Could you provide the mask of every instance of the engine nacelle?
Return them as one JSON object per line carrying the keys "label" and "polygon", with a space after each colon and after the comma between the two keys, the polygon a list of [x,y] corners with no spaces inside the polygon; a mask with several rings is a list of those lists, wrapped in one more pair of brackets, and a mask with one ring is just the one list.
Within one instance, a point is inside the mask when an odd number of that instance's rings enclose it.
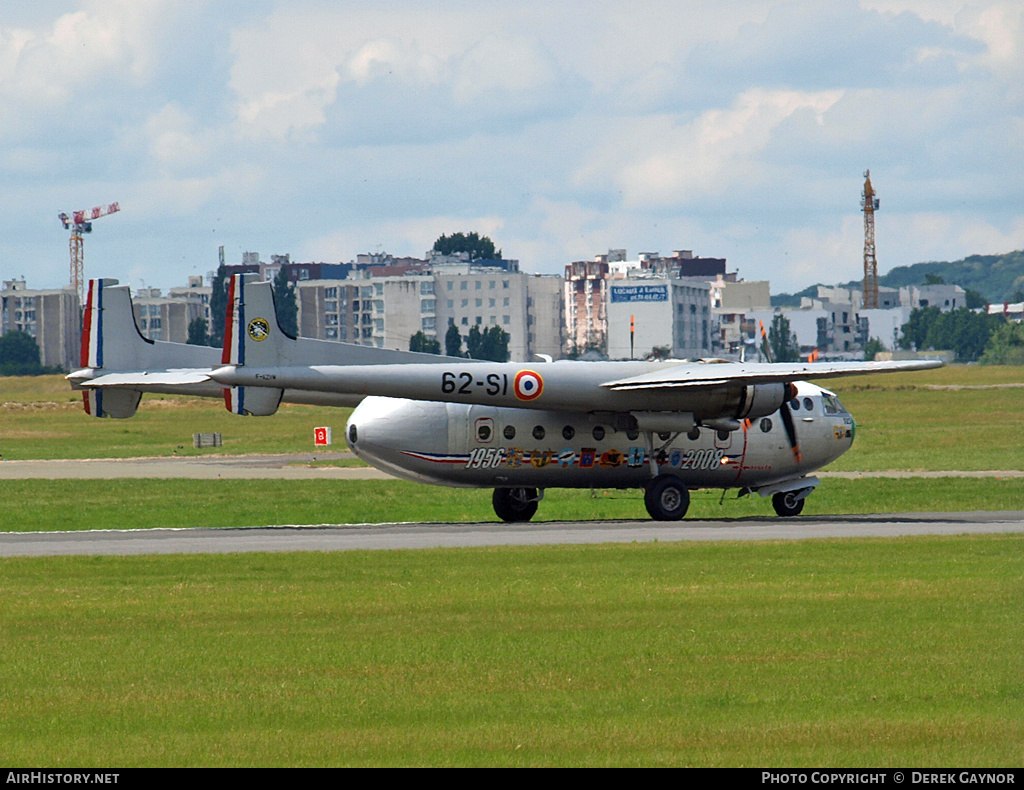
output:
{"label": "engine nacelle", "polygon": [[745,392],[741,408],[734,416],[739,419],[755,419],[773,414],[787,401],[796,396],[796,387],[791,383],[773,383],[749,385],[745,388]]}

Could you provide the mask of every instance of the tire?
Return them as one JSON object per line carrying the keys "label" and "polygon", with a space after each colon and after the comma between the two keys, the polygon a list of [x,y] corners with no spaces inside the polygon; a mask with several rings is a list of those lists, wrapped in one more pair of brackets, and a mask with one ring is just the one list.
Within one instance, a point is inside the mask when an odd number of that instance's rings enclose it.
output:
{"label": "tire", "polygon": [[680,479],[671,475],[659,475],[646,487],[644,499],[646,508],[652,519],[659,521],[676,521],[682,519],[686,514],[690,499],[688,489]]}
{"label": "tire", "polygon": [[773,508],[778,515],[782,517],[790,517],[799,515],[803,510],[805,502],[805,497],[797,499],[796,496],[801,492],[797,491],[788,491],[775,494],[772,499]]}
{"label": "tire", "polygon": [[508,523],[529,521],[538,510],[538,494],[536,488],[496,488],[493,493],[492,502],[495,513],[502,520]]}

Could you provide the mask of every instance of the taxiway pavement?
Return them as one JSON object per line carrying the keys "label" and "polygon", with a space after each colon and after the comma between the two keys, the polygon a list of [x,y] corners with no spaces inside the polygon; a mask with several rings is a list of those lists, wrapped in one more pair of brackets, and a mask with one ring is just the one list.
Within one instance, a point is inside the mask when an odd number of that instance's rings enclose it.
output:
{"label": "taxiway pavement", "polygon": [[814,538],[1012,533],[1024,533],[1024,511],[933,513],[846,516],[687,521],[672,523],[644,521],[542,522],[510,525],[505,523],[325,525],[236,528],[117,530],[0,534],[0,556],[95,555],[122,555],[414,549],[452,547],[739,540],[794,540]]}

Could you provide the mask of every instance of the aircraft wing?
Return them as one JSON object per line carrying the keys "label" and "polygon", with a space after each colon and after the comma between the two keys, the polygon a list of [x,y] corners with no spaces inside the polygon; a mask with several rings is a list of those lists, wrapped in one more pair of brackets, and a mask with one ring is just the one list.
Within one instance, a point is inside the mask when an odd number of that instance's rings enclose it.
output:
{"label": "aircraft wing", "polygon": [[782,383],[801,380],[929,369],[942,366],[942,362],[930,360],[908,361],[829,363],[727,363],[684,364],[642,373],[635,376],[604,382],[599,386],[616,391],[699,388],[730,384],[743,385]]}

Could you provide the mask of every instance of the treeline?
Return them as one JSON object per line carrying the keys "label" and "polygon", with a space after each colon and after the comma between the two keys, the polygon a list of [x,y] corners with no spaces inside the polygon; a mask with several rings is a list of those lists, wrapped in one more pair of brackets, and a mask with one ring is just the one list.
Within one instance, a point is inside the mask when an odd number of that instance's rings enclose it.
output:
{"label": "treeline", "polygon": [[[485,330],[475,325],[471,327],[465,341],[467,350],[463,351],[463,338],[458,327],[453,322],[449,327],[445,336],[445,356],[500,362],[508,362],[510,355],[508,347],[511,336],[499,326],[492,326]],[[441,354],[441,344],[439,340],[427,337],[421,330],[410,338],[410,351],[435,354]]]}
{"label": "treeline", "polygon": [[64,372],[60,367],[48,367],[40,364],[40,353],[35,338],[23,331],[15,330],[0,336],[0,376],[20,376],[54,374]]}
{"label": "treeline", "polygon": [[[935,261],[895,267],[886,274],[879,277],[879,285],[891,288],[947,283],[958,285],[965,289],[968,307],[982,307],[987,303],[992,304],[1015,303],[1024,301],[1024,251],[1013,251],[1000,255],[973,255],[953,262]],[[772,307],[799,307],[802,297],[817,297],[817,284],[793,294],[776,294],[771,297]],[[852,281],[841,285],[847,288],[861,288],[861,281]]]}
{"label": "treeline", "polygon": [[1014,322],[1007,322],[1003,315],[990,315],[965,308],[944,312],[935,307],[913,309],[907,323],[902,326],[899,347],[908,350],[951,350],[959,362],[980,362],[984,364],[1024,364],[1024,325]]}
{"label": "treeline", "polygon": [[886,274],[879,277],[879,285],[896,288],[930,282],[945,282],[959,285],[968,291],[974,290],[985,301],[992,304],[1024,301],[1024,251],[1014,251],[1000,255],[974,255],[952,262],[931,262],[895,267]]}

